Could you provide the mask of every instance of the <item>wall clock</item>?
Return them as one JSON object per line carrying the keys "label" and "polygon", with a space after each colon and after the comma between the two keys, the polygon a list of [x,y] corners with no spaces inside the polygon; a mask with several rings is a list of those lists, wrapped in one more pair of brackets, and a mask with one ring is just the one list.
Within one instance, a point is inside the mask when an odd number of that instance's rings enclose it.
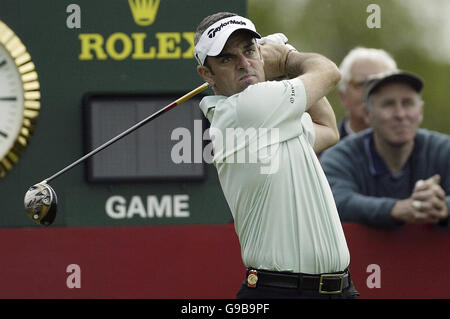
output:
{"label": "wall clock", "polygon": [[29,143],[40,108],[40,87],[35,66],[25,46],[16,34],[4,23],[0,20],[0,178],[5,176],[7,172],[11,170],[18,161],[23,152]]}

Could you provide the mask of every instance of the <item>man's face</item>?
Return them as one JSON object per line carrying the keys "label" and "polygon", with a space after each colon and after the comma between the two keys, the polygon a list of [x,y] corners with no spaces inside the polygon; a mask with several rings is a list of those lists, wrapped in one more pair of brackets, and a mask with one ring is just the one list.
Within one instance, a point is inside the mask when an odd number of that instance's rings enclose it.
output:
{"label": "man's face", "polygon": [[214,57],[208,56],[206,60],[208,66],[198,66],[198,73],[213,87],[217,95],[231,96],[242,91],[250,85],[265,81],[262,56],[260,50],[252,36],[248,32],[242,31],[237,31],[230,36],[220,55]]}
{"label": "man's face", "polygon": [[378,91],[371,95],[369,102],[369,119],[375,135],[379,140],[393,146],[401,146],[413,141],[417,130],[422,121],[423,113],[423,103],[418,93],[413,88],[406,84],[401,82],[395,83],[396,82],[383,85]]}
{"label": "man's face", "polygon": [[368,77],[377,74],[388,71],[390,68],[381,61],[363,59],[361,60],[356,60],[353,64],[350,73],[351,77],[345,92],[339,92],[341,103],[348,110],[350,117],[353,121],[358,121],[365,124],[368,128],[367,118],[367,114],[364,106],[362,100],[364,88],[364,84]]}

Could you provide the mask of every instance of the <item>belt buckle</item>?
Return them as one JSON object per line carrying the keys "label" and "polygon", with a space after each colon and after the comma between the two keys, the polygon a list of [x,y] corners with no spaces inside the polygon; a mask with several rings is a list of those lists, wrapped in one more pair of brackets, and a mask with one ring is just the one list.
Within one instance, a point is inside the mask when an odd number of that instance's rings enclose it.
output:
{"label": "belt buckle", "polygon": [[[319,293],[322,294],[338,294],[342,293],[345,275],[345,273],[341,274],[321,274],[320,276],[319,289]],[[339,290],[331,291],[326,291],[322,290],[322,288],[324,283],[323,282],[324,278],[338,278],[341,280],[340,284],[340,288]]]}
{"label": "belt buckle", "polygon": [[258,280],[258,272],[255,270],[249,270],[247,278],[247,286],[251,288],[255,288]]}

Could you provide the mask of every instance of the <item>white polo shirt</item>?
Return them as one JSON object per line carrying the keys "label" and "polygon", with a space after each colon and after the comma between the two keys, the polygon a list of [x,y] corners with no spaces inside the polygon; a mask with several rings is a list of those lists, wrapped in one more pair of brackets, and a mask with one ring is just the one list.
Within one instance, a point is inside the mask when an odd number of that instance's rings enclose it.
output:
{"label": "white polo shirt", "polygon": [[240,93],[229,97],[221,96],[209,96],[202,99],[200,108],[211,123],[210,133],[214,154],[214,164],[217,169],[220,183],[234,219],[235,229],[240,241],[242,258],[246,267],[276,271],[300,272],[314,274],[342,271],[349,265],[350,257],[342,227],[330,187],[313,148],[315,135],[311,117],[305,112],[306,100],[305,88],[299,78],[290,80],[263,82],[250,86]]}

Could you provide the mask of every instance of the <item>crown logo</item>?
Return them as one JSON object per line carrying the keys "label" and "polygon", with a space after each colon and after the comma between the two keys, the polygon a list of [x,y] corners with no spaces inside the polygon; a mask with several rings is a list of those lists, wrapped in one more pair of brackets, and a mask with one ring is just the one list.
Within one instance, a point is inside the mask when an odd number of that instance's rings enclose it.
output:
{"label": "crown logo", "polygon": [[147,26],[151,25],[154,21],[159,7],[160,0],[128,0],[132,13],[135,23],[141,26]]}

